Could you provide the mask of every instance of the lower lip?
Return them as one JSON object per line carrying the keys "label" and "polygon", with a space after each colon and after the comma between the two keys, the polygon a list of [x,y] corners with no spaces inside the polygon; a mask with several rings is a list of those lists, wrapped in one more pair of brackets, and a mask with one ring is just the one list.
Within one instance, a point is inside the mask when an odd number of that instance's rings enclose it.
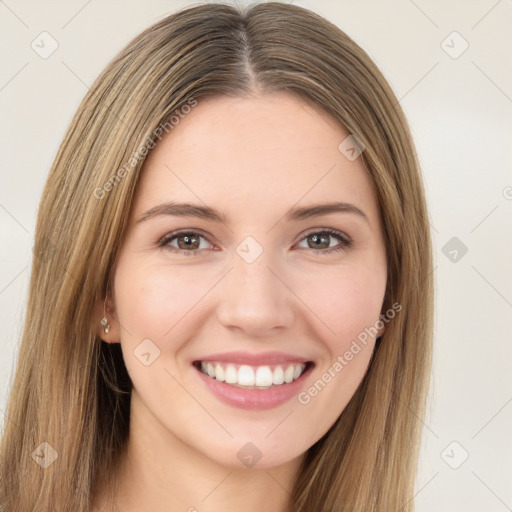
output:
{"label": "lower lip", "polygon": [[201,372],[199,369],[195,368],[200,377],[210,390],[218,399],[227,404],[241,409],[258,410],[270,409],[278,406],[288,401],[298,394],[301,390],[305,380],[313,368],[311,363],[304,373],[297,379],[288,384],[284,384],[265,390],[254,390],[235,387],[210,377]]}

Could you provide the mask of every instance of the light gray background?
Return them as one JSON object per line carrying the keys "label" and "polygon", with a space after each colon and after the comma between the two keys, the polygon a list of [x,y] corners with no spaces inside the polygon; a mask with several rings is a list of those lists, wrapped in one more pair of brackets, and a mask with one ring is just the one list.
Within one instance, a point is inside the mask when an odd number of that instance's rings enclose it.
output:
{"label": "light gray background", "polygon": [[[459,1],[294,1],[313,10],[340,26],[371,55],[391,84],[409,120],[422,163],[430,209],[435,252],[435,277],[437,290],[434,375],[424,436],[417,489],[417,511],[512,511],[512,345],[509,333],[512,316],[512,173],[512,69],[512,4],[511,0]],[[191,1],[68,1],[38,2],[0,0],[0,43],[2,47],[0,89],[2,163],[0,178],[0,329],[2,353],[0,367],[0,421],[5,422],[4,407],[10,387],[27,296],[36,214],[44,182],[68,123],[90,84],[113,56],[138,32]],[[50,48],[50,38],[39,35],[46,30],[58,44],[58,49],[44,60],[30,45]],[[414,415],[414,404],[403,404]],[[466,255],[461,252],[461,243],[469,249]]]}

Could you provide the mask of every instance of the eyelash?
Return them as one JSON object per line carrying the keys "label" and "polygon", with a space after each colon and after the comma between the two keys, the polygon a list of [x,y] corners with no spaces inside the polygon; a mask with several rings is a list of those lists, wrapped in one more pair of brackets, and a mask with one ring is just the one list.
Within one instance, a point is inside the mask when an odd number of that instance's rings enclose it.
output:
{"label": "eyelash", "polygon": [[[312,231],[304,235],[299,241],[299,243],[313,234],[324,235],[328,235],[337,239],[340,243],[334,247],[316,251],[312,249],[315,252],[321,255],[324,255],[348,249],[352,245],[352,241],[347,236],[340,232],[330,228]],[[211,244],[208,238],[200,232],[196,231],[180,231],[170,233],[161,238],[157,243],[158,247],[164,248],[175,253],[181,253],[187,256],[193,256],[203,249],[184,250],[167,245],[174,239],[180,236],[198,236],[205,239]]]}

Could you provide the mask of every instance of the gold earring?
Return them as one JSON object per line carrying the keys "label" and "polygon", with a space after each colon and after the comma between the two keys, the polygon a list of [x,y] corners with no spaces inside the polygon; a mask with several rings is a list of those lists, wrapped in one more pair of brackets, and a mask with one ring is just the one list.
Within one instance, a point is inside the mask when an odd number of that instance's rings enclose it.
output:
{"label": "gold earring", "polygon": [[101,325],[103,326],[105,334],[108,334],[110,330],[110,326],[108,323],[108,321],[106,315],[105,306],[106,300],[105,298],[104,309],[104,316],[100,322]]}

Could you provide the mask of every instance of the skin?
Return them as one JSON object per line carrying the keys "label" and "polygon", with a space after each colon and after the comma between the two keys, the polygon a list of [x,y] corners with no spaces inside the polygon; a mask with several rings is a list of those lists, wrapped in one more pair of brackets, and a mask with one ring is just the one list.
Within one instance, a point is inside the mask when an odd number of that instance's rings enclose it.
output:
{"label": "skin", "polygon": [[[337,147],[349,135],[327,114],[286,92],[245,98],[219,97],[203,100],[148,154],[130,213],[130,222],[114,272],[114,296],[106,302],[111,332],[98,331],[102,339],[111,343],[120,341],[125,362],[133,383],[130,436],[122,461],[116,506],[119,511],[261,511],[283,512],[305,452],[326,433],[343,411],[365,374],[379,332],[308,404],[300,404],[296,398],[266,411],[242,410],[220,402],[206,387],[191,362],[211,353],[244,350],[254,353],[275,350],[306,357],[316,364],[303,389],[309,388],[346,351],[359,333],[379,320],[386,286],[386,255],[377,199],[361,158],[349,162]],[[226,216],[224,223],[194,217],[160,216],[139,223],[135,221],[149,208],[168,201],[185,202],[214,208]],[[284,217],[289,208],[339,201],[353,204],[367,216],[340,212],[288,222]],[[208,237],[200,239],[199,252],[192,256],[157,246],[159,239],[176,230],[199,230]],[[351,245],[329,254],[320,254],[325,247],[340,247],[338,238],[328,237],[320,249],[312,243],[311,236],[329,227],[351,237]],[[261,255],[250,264],[237,254],[236,247],[249,235],[264,249]],[[151,339],[161,354],[147,367],[133,353],[143,339]],[[236,453],[249,441],[261,451],[261,458],[253,468],[243,466]],[[95,501],[108,511],[101,492]],[[98,304],[98,323],[103,314],[103,304]],[[180,239],[169,242],[178,251]]]}

